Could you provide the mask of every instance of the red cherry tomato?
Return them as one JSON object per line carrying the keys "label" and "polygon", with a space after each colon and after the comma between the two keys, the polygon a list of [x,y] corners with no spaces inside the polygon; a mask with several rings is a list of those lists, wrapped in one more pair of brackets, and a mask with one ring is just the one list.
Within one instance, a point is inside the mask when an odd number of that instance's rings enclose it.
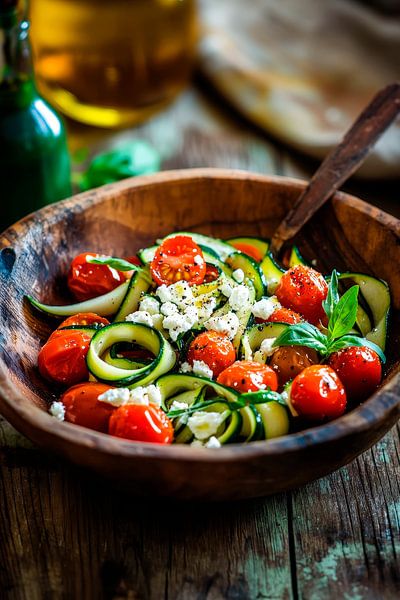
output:
{"label": "red cherry tomato", "polygon": [[367,347],[359,347],[351,346],[343,349],[333,354],[329,358],[328,363],[338,375],[344,386],[349,399],[361,401],[366,399],[378,386],[381,380],[382,374],[382,369],[379,357],[373,350]]}
{"label": "red cherry tomato", "polygon": [[117,287],[127,279],[124,274],[106,265],[91,264],[86,261],[87,256],[97,257],[100,255],[93,253],[82,253],[74,258],[71,264],[67,280],[68,286],[73,295],[80,301],[84,301],[109,292]]}
{"label": "red cherry tomato", "polygon": [[299,313],[308,321],[317,325],[325,316],[322,306],[322,301],[326,298],[328,289],[327,283],[321,274],[309,267],[301,265],[296,265],[284,273],[280,281],[276,290],[276,295],[280,303],[285,307],[293,310]]}
{"label": "red cherry tomato", "polygon": [[108,426],[110,417],[115,408],[109,404],[98,400],[98,396],[110,389],[110,385],[88,382],[90,383],[80,383],[70,388],[62,394],[60,401],[64,404],[65,410],[65,420],[69,422],[89,428],[98,431],[108,433]]}
{"label": "red cherry tomato", "polygon": [[69,330],[62,329],[66,327],[77,326],[83,326],[83,327],[96,324],[103,325],[109,325],[110,323],[107,319],[93,313],[79,313],[69,317],[62,322],[54,332],[50,335],[49,340],[66,334],[72,332]]}
{"label": "red cherry tomato", "polygon": [[252,392],[269,388],[273,391],[276,391],[278,387],[278,381],[276,373],[267,365],[252,361],[236,361],[218,376],[217,382],[232,388],[240,392]]}
{"label": "red cherry tomato", "polygon": [[213,372],[215,378],[225,369],[236,360],[236,354],[232,343],[225,334],[213,331],[208,331],[200,334],[192,341],[188,349],[187,360],[191,365],[196,360],[205,362]]}
{"label": "red cherry tomato", "polygon": [[292,405],[299,415],[308,419],[317,421],[334,419],[340,416],[344,413],[346,406],[346,394],[344,386],[335,372],[331,367],[324,365],[315,365],[307,367],[299,374],[295,378],[292,383],[290,397]]}
{"label": "red cherry tomato", "polygon": [[45,378],[56,383],[67,385],[72,385],[79,382],[87,380],[89,375],[86,363],[86,357],[90,343],[91,337],[83,332],[71,330],[59,336],[50,338],[45,345],[41,348],[38,358],[38,366],[40,374]]}
{"label": "red cherry tomato", "polygon": [[187,281],[190,285],[199,284],[203,282],[206,272],[206,264],[200,247],[195,243],[191,237],[179,235],[165,240],[157,250],[150,266],[150,270],[153,278],[158,285],[164,284],[169,285],[181,280]]}
{"label": "red cherry tomato", "polygon": [[299,314],[292,310],[282,307],[275,310],[269,318],[265,320],[257,317],[256,319],[256,323],[270,322],[281,323],[295,324],[301,322],[303,318]]}
{"label": "red cherry tomato", "polygon": [[162,444],[172,444],[174,431],[171,420],[167,416],[162,409],[150,404],[150,405],[131,404],[119,407],[111,416],[109,424],[109,434],[114,436],[136,441],[157,443]]}
{"label": "red cherry tomato", "polygon": [[230,242],[230,246],[231,245],[239,251],[244,253],[251,257],[258,262],[261,262],[263,256],[259,249],[256,247],[248,243],[236,242]]}
{"label": "red cherry tomato", "polygon": [[206,264],[206,271],[204,279],[204,283],[209,283],[218,279],[220,273],[219,272],[218,268],[212,265],[208,264]]}

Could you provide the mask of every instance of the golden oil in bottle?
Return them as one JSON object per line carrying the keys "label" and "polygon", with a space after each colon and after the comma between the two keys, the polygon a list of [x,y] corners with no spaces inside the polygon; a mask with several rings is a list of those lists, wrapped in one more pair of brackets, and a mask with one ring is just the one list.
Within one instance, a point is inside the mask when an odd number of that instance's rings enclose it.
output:
{"label": "golden oil in bottle", "polygon": [[30,14],[36,76],[41,91],[52,104],[69,117],[88,124],[106,127],[116,127],[136,123],[143,120],[174,96],[186,83],[191,71],[197,38],[196,0],[30,0]]}

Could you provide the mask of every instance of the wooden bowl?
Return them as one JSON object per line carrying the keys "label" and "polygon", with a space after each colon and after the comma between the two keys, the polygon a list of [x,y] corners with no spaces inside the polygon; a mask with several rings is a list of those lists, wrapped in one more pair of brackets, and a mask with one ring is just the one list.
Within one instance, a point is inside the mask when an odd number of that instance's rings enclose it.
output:
{"label": "wooden bowl", "polygon": [[[24,300],[24,294],[32,293],[46,302],[66,301],[64,277],[71,259],[78,253],[89,250],[125,256],[175,230],[195,231],[222,237],[248,234],[269,237],[304,187],[304,181],[225,170],[202,169],[162,173],[128,180],[82,194],[34,213],[7,230],[0,239],[1,313],[0,346],[0,411],[15,427],[37,444],[63,455],[74,462],[115,480],[136,494],[157,494],[190,499],[234,499],[267,495],[301,485],[341,467],[374,444],[398,420],[400,408],[399,344],[392,333],[388,351],[388,372],[380,389],[363,404],[334,422],[270,441],[228,446],[215,451],[176,445],[166,447],[122,440],[67,423],[60,423],[46,413],[48,403],[55,397],[54,390],[39,377],[36,366],[38,351],[52,328],[49,320],[32,311]],[[371,273],[389,281],[394,302],[394,320],[398,319],[400,304],[400,221],[353,197],[339,192],[303,230],[297,241],[305,258],[317,258],[317,268],[327,273],[333,268]]]}

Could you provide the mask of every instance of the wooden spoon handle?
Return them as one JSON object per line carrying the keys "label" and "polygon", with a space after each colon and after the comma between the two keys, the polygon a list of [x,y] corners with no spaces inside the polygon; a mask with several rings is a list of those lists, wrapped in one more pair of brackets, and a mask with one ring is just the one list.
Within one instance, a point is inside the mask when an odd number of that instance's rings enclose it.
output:
{"label": "wooden spoon handle", "polygon": [[393,83],[382,89],[362,112],[346,134],[340,144],[331,151],[322,163],[303,192],[300,196],[291,210],[280,224],[272,237],[270,249],[272,253],[278,253],[284,243],[293,237],[323,204],[334,194],[344,181],[354,173],[375,143],[392,122],[400,111],[400,83]]}

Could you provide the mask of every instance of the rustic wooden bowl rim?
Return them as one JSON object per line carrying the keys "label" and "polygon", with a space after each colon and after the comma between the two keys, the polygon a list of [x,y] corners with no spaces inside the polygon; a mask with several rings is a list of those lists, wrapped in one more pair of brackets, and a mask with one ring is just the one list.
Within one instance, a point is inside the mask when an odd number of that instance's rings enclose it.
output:
{"label": "rustic wooden bowl rim", "polygon": [[[15,416],[15,422],[24,421],[41,430],[49,437],[60,438],[69,443],[88,449],[95,449],[104,454],[125,457],[143,457],[165,461],[176,460],[186,462],[214,462],[227,463],[241,461],[257,457],[272,457],[310,447],[315,448],[332,440],[346,439],[355,433],[368,430],[373,422],[384,420],[400,404],[400,397],[395,395],[392,390],[400,378],[400,374],[394,375],[391,380],[366,401],[335,421],[271,440],[225,446],[215,451],[183,445],[159,445],[128,441],[93,431],[80,426],[58,421],[43,410],[27,402],[23,395],[15,390],[6,375],[4,368],[0,363],[0,392],[8,413]],[[221,179],[250,180],[268,184],[272,182],[285,186],[301,190],[307,185],[305,181],[286,177],[261,175],[237,170],[204,168],[170,171],[129,179],[102,187],[102,202],[105,190],[108,196],[114,196],[123,190],[168,182],[174,182],[190,179]],[[26,217],[22,221],[27,222],[38,216],[45,220],[47,214],[62,212],[64,208],[73,206],[78,203],[84,208],[86,199],[93,202],[93,193],[89,191],[72,197],[57,204],[46,207]],[[370,207],[365,201],[338,191],[334,199],[356,206],[358,210],[366,214],[370,214]],[[394,217],[382,212],[385,225],[397,230],[400,226],[400,221]]]}

